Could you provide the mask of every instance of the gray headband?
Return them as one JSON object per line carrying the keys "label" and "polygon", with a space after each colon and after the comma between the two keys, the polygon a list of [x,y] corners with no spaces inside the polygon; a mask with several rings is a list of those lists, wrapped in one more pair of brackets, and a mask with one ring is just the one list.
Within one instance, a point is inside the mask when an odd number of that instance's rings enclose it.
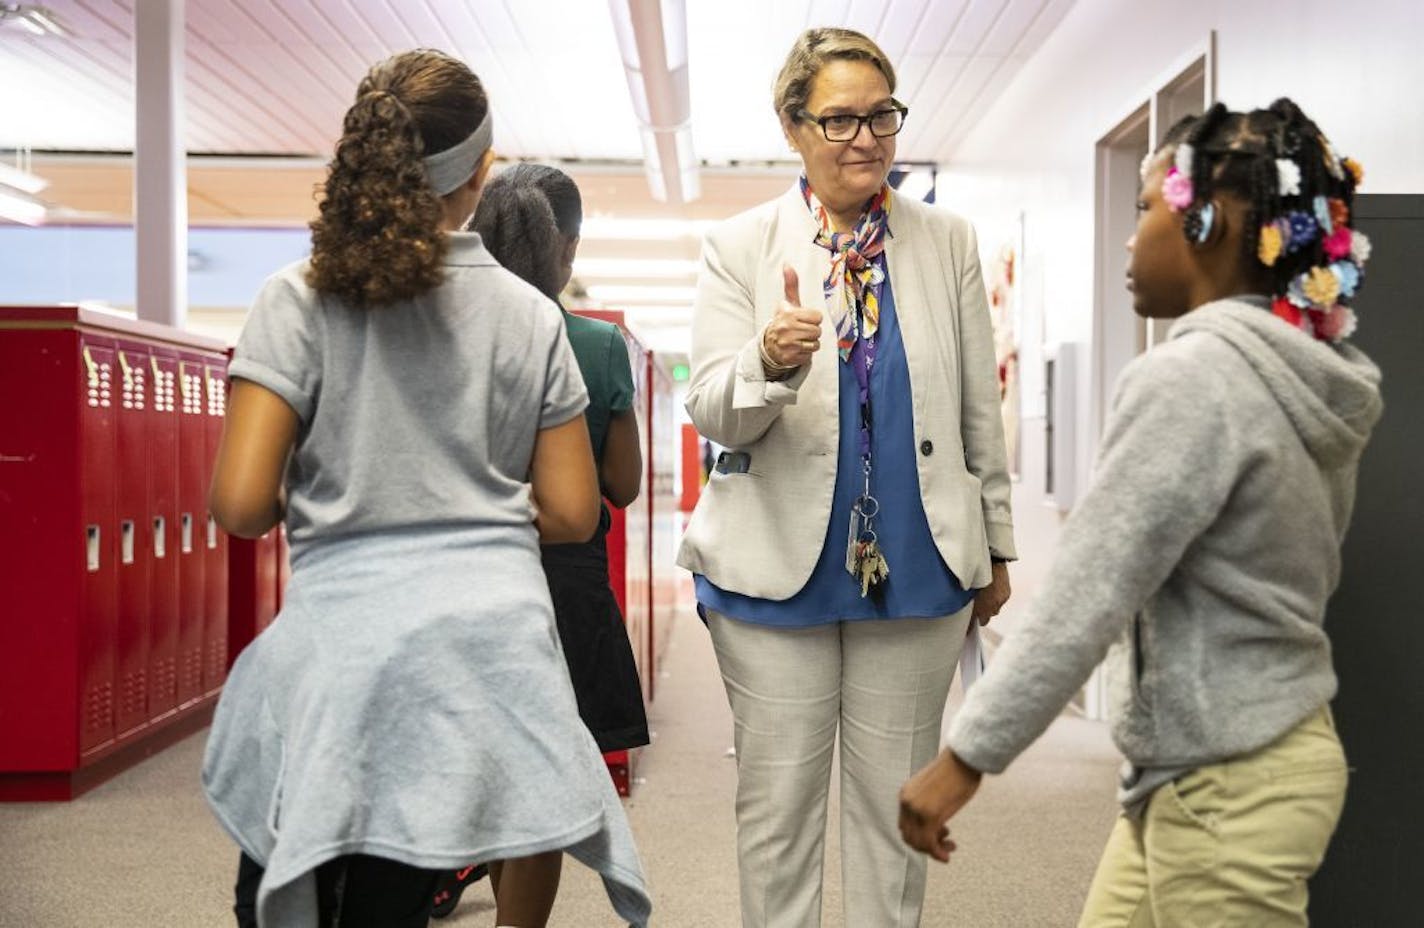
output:
{"label": "gray headband", "polygon": [[492,146],[492,114],[488,109],[482,121],[468,137],[450,148],[422,159],[430,184],[438,196],[445,196],[457,189],[474,175],[482,155]]}

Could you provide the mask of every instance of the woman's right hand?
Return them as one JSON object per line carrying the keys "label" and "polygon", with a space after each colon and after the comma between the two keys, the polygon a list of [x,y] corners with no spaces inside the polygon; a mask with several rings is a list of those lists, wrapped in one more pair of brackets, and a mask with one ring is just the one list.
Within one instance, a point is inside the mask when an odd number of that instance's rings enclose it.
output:
{"label": "woman's right hand", "polygon": [[788,265],[784,265],[783,270],[785,288],[784,299],[778,310],[762,333],[762,352],[769,374],[785,373],[809,362],[820,346],[821,328],[823,315],[820,311],[807,309],[800,305],[797,273]]}

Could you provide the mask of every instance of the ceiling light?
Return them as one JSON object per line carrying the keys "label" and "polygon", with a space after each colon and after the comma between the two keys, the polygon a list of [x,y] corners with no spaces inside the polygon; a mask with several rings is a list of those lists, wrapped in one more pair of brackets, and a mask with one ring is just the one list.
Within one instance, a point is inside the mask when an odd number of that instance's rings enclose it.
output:
{"label": "ceiling light", "polygon": [[670,260],[581,258],[574,261],[573,273],[580,278],[683,278],[696,276],[699,263],[694,260],[668,259]]}
{"label": "ceiling light", "polygon": [[648,286],[617,284],[605,284],[586,287],[589,297],[603,302],[622,303],[652,303],[663,304],[673,302],[682,302],[691,303],[696,293],[696,288],[692,286]]}
{"label": "ceiling light", "polygon": [[48,186],[48,181],[32,173],[0,163],[0,185],[11,187],[29,194],[37,194]]}
{"label": "ceiling light", "polygon": [[687,238],[699,238],[717,223],[711,220],[659,219],[615,218],[594,216],[585,218],[580,229],[580,235],[583,240],[613,240],[660,241]]}
{"label": "ceiling light", "polygon": [[0,220],[8,220],[31,226],[43,224],[48,212],[46,205],[21,191],[11,191],[0,187]]}
{"label": "ceiling light", "polygon": [[697,163],[691,148],[686,12],[684,0],[608,0],[634,110],[639,122],[650,191],[656,200],[685,204],[701,195],[696,175]]}
{"label": "ceiling light", "polygon": [[38,36],[69,37],[71,33],[58,19],[52,11],[40,5],[18,3],[0,4],[0,24],[9,25],[24,29]]}

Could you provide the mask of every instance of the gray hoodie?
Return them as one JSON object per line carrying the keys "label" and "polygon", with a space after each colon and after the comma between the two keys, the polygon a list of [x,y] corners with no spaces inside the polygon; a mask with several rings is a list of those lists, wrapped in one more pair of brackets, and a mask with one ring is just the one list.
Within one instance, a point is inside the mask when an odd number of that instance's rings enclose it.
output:
{"label": "gray hoodie", "polygon": [[1192,768],[1240,755],[1273,742],[1331,699],[1337,688],[1324,624],[1327,601],[1340,579],[1340,547],[1353,507],[1358,459],[1382,410],[1378,368],[1356,348],[1317,342],[1257,306],[1228,299],[1201,306],[1173,324],[1169,341],[1131,362],[1120,378],[1091,488],[1067,522],[1054,566],[1020,629],[1010,635],[952,723],[948,743],[971,767],[998,773],[1042,732],[1112,647],[1108,666],[1113,738],[1125,757],[1138,768]]}

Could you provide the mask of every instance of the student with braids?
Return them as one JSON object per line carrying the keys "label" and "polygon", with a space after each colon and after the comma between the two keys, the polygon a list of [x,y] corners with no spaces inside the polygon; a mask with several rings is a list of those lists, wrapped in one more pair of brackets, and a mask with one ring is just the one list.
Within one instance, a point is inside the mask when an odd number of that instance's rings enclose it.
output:
{"label": "student with braids", "polygon": [[[210,494],[211,512],[228,532],[252,538],[285,518],[292,545],[292,572],[280,618],[240,655],[225,686],[207,747],[202,782],[214,813],[242,850],[236,911],[239,924],[273,928],[424,928],[441,872],[471,861],[521,861],[566,851],[599,871],[621,920],[645,926],[650,908],[627,822],[593,739],[581,723],[559,647],[538,544],[586,539],[598,525],[598,483],[583,413],[588,400],[557,306],[500,267],[475,235],[458,231],[475,210],[491,164],[492,113],[479,79],[458,60],[432,50],[395,55],[370,70],[346,115],[313,231],[312,257],[273,274],[258,295],[231,363],[232,399]],[[520,900],[500,901],[500,925],[543,926]]]}
{"label": "student with braids", "polygon": [[1356,323],[1351,308],[1370,243],[1350,225],[1353,194],[1362,174],[1290,100],[1279,100],[1266,110],[1237,114],[1220,105],[1173,128],[1161,149],[1146,160],[1128,278],[1138,315],[1177,320],[1167,342],[1132,362],[1120,378],[1092,486],[1068,522],[1054,567],[1023,625],[1006,643],[951,725],[947,748],[902,790],[901,830],[909,844],[944,861],[954,849],[944,824],[974,795],[984,772],[999,773],[1045,729],[1117,640],[1109,662],[1114,740],[1127,759],[1120,794],[1123,808],[1090,890],[1081,926],[1306,925],[1307,882],[1322,860],[1345,798],[1346,762],[1327,706],[1337,688],[1324,623],[1327,602],[1341,575],[1340,545],[1351,514],[1358,461],[1381,410],[1378,369],[1347,340]]}
{"label": "student with braids", "polygon": [[[643,697],[632,648],[609,581],[605,540],[611,520],[602,506],[598,529],[589,541],[543,545],[542,557],[561,643],[582,719],[604,753],[649,744]],[[582,224],[581,197],[575,181],[554,167],[520,163],[500,173],[487,185],[470,225],[499,263],[556,302],[570,279]],[[623,336],[615,325],[563,312],[564,325],[590,397],[585,413],[603,497],[621,509],[637,498],[642,478],[642,462],[631,368]],[[511,869],[493,861],[488,867],[498,899],[521,897],[547,914],[559,885],[562,855],[552,854]],[[447,874],[436,892],[433,916],[445,917],[455,909],[465,888],[483,875],[484,867],[467,867]]]}

